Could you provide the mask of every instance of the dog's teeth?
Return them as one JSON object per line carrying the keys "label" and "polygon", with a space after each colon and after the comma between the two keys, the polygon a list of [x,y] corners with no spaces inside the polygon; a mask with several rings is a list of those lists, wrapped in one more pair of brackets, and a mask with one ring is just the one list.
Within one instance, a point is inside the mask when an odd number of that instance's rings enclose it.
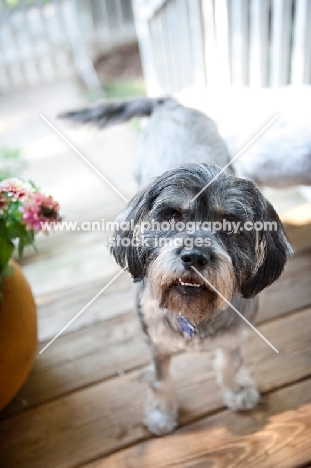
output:
{"label": "dog's teeth", "polygon": [[179,279],[179,283],[183,286],[194,287],[199,288],[200,286],[199,284],[191,283],[189,283],[181,281],[180,277]]}

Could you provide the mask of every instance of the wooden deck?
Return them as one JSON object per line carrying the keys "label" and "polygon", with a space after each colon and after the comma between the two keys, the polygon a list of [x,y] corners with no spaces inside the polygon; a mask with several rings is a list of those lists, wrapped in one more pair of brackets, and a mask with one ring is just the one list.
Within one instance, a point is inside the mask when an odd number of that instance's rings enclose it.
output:
{"label": "wooden deck", "polygon": [[[90,468],[185,467],[189,468],[234,467],[273,467],[288,468],[311,466],[311,351],[310,342],[311,320],[311,222],[300,225],[288,225],[288,233],[296,251],[280,280],[263,293],[258,328],[279,350],[278,355],[252,331],[245,349],[245,358],[262,391],[262,399],[258,408],[250,412],[236,414],[227,410],[223,405],[212,368],[212,352],[179,354],[173,360],[172,371],[181,407],[179,428],[171,435],[161,438],[152,437],[142,424],[142,410],[145,387],[142,372],[149,360],[149,352],[143,340],[134,308],[134,289],[127,275],[122,275],[42,355],[38,354],[33,371],[20,393],[1,415],[0,426],[0,466],[4,468],[56,468],[84,466]],[[40,325],[41,349],[106,283],[92,282],[38,297]]]}

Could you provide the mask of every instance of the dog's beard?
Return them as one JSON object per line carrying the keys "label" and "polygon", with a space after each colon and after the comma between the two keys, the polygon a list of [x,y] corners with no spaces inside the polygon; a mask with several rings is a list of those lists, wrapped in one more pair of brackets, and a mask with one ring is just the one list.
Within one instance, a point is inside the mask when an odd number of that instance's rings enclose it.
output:
{"label": "dog's beard", "polygon": [[[200,274],[208,281],[206,281],[193,270],[189,271],[184,269],[174,254],[167,249],[163,249],[150,267],[148,274],[148,278],[152,295],[158,302],[160,307],[169,310],[177,315],[180,313],[189,320],[192,324],[196,325],[205,318],[210,317],[217,311],[226,309],[229,304],[225,301],[230,301],[236,290],[236,281],[231,260],[227,254],[220,254],[212,267],[208,266],[200,270]],[[209,283],[214,287],[212,288]]]}

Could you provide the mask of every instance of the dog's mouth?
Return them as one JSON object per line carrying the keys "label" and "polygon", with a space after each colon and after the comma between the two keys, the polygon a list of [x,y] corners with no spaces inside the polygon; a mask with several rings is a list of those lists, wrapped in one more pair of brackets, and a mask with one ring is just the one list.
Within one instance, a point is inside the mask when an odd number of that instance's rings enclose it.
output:
{"label": "dog's mouth", "polygon": [[[165,308],[176,314],[182,314],[190,323],[195,325],[201,321],[204,318],[212,314],[218,307],[217,303],[218,297],[217,293],[204,280],[204,279],[189,272],[179,273],[162,289],[159,303],[161,308]],[[208,280],[212,282],[213,278],[211,276]]]}
{"label": "dog's mouth", "polygon": [[163,292],[160,303],[161,307],[166,308],[176,314],[180,314],[192,324],[195,325],[201,321],[205,317],[211,314],[215,308],[215,302],[217,299],[217,295],[205,282],[203,278],[198,277],[188,274],[181,275],[176,276],[169,286]]}
{"label": "dog's mouth", "polygon": [[182,280],[180,277],[178,280],[177,286],[178,285],[189,288],[200,288],[205,287],[205,283],[198,281],[200,280],[194,279],[188,280]]}
{"label": "dog's mouth", "polygon": [[210,301],[216,299],[217,295],[213,289],[209,287],[209,284],[205,282],[203,278],[197,277],[193,275],[187,275],[177,277],[171,284],[168,291],[181,297],[186,298],[198,299],[203,297],[207,298],[208,297]]}
{"label": "dog's mouth", "polygon": [[190,276],[185,276],[177,278],[176,279],[171,285],[174,289],[179,291],[180,293],[185,294],[197,293],[207,289],[207,286],[203,279],[198,278],[188,275]]}

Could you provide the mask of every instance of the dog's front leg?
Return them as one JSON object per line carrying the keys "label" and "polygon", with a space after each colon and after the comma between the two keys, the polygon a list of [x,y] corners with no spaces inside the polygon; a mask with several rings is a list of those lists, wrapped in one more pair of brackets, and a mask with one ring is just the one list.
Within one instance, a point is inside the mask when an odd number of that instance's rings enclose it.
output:
{"label": "dog's front leg", "polygon": [[153,351],[154,377],[149,383],[149,387],[147,392],[144,411],[144,423],[152,433],[159,436],[167,434],[173,431],[176,427],[178,423],[178,405],[169,371],[171,356],[170,354],[166,354],[155,348]]}
{"label": "dog's front leg", "polygon": [[238,342],[228,345],[224,344],[219,348],[217,350],[216,355],[215,366],[217,374],[217,380],[222,390],[224,401],[228,408],[235,411],[242,410],[248,410],[254,408],[258,403],[260,396],[255,383],[244,366],[243,365],[243,360],[240,343]]}

